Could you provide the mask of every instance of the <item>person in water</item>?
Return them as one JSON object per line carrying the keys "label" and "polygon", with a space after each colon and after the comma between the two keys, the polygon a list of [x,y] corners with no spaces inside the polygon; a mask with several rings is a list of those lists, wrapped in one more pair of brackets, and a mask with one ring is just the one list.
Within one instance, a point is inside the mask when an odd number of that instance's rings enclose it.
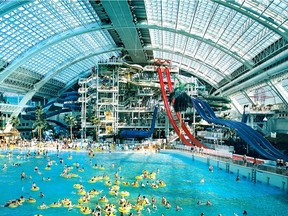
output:
{"label": "person in water", "polygon": [[25,174],[23,170],[20,175],[20,179],[22,180],[25,179]]}
{"label": "person in water", "polygon": [[183,209],[178,205],[176,205],[176,211],[179,211]]}

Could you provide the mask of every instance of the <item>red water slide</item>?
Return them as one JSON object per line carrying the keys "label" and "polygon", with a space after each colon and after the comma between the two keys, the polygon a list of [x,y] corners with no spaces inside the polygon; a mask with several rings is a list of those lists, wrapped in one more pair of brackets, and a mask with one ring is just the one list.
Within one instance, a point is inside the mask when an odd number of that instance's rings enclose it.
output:
{"label": "red water slide", "polygon": [[[193,143],[194,144],[199,147],[208,148],[205,146],[196,139],[191,133],[187,127],[184,121],[182,121],[181,120],[180,115],[180,113],[178,112],[176,112],[176,116],[177,116],[179,123],[181,121],[181,125],[182,128],[185,133]],[[165,67],[166,78],[167,78],[168,89],[171,95],[172,91],[172,85],[170,73],[169,68]]]}
{"label": "red water slide", "polygon": [[191,146],[195,146],[185,138],[183,134],[181,134],[179,129],[174,119],[173,118],[170,108],[167,98],[166,93],[164,86],[163,76],[162,74],[162,70],[160,67],[157,69],[160,83],[161,90],[164,103],[164,104],[168,118],[169,118],[170,122],[178,136],[179,136],[182,142],[186,145]]}

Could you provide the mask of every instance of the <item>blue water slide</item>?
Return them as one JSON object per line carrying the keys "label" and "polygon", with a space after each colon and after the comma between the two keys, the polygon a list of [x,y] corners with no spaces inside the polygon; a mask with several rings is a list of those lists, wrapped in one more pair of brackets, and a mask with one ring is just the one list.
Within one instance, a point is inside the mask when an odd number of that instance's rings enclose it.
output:
{"label": "blue water slide", "polygon": [[[64,103],[66,100],[67,102],[67,100],[59,98],[56,99],[51,101],[42,106],[43,109],[54,104],[55,103]],[[29,107],[25,108],[25,111],[28,112],[35,111],[36,107],[36,106],[34,107]]]}
{"label": "blue water slide", "polygon": [[[201,117],[206,121],[211,123],[215,123],[220,125],[224,125],[229,127],[235,129],[236,133],[247,143],[252,147],[260,154],[264,157],[270,159],[275,160],[278,158],[271,154],[261,147],[257,139],[250,134],[247,130],[237,125],[237,122],[229,121],[220,119],[216,117],[214,112],[212,113],[207,111],[211,107],[207,108],[206,104],[199,100],[193,99],[193,103],[195,108]],[[208,112],[208,116],[206,113]]]}
{"label": "blue water slide", "polygon": [[241,122],[246,123],[247,123],[248,119],[248,114],[247,114],[244,112],[243,111],[242,118]]}
{"label": "blue water slide", "polygon": [[[49,118],[56,115],[61,114],[59,113],[71,112],[71,109],[61,109],[47,113],[44,113],[43,116],[44,119]],[[35,114],[33,111],[31,114],[22,115],[22,118],[26,120],[34,120],[36,119]]]}
{"label": "blue water slide", "polygon": [[[66,92],[60,95],[60,97],[56,99],[49,102],[42,106],[43,109],[54,104],[55,103],[61,103],[63,104],[64,102],[71,101],[77,101],[79,97],[79,95],[77,91],[72,91],[74,92]],[[24,109],[26,110],[24,111],[28,112],[35,111],[36,107],[28,107]],[[75,109],[77,108],[75,107],[74,107]],[[79,109],[78,107],[77,109]]]}
{"label": "blue water slide", "polygon": [[69,109],[71,110],[69,111],[74,110],[81,110],[81,106],[79,105],[74,104],[72,103],[73,104],[67,103],[63,104],[63,107]]}
{"label": "blue water slide", "polygon": [[63,123],[56,120],[54,120],[50,119],[46,121],[54,123],[59,126],[67,129],[68,128],[66,124],[63,124]]}
{"label": "blue water slide", "polygon": [[155,106],[153,116],[152,122],[150,130],[144,131],[146,130],[134,130],[128,129],[122,130],[119,132],[119,136],[122,138],[133,138],[142,139],[151,137],[151,136],[154,131],[155,127],[156,119],[158,108],[158,106]]}
{"label": "blue water slide", "polygon": [[[277,158],[282,158],[286,160],[288,160],[288,157],[285,155],[271,144],[271,143],[255,130],[244,123],[242,122],[228,121],[227,119],[227,122],[233,122],[233,124],[235,123],[237,128],[240,128],[246,130],[247,133],[251,134],[251,135],[262,147],[266,149],[273,155]],[[215,119],[219,119],[206,101],[198,100],[207,111],[211,117],[211,118]]]}
{"label": "blue water slide", "polygon": [[64,98],[72,96],[70,97],[75,96],[79,97],[79,93],[77,91],[73,91],[71,92],[66,92],[60,95],[60,98]]}

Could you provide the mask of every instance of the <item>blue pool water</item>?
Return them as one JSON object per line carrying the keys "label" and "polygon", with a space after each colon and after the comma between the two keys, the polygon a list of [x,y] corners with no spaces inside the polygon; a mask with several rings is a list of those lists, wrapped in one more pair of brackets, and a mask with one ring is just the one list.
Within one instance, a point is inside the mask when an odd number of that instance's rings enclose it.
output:
{"label": "blue pool water", "polygon": [[[43,170],[47,164],[47,158],[37,158],[33,157],[22,159],[15,156],[19,154],[16,149],[11,159],[6,158],[0,158],[0,166],[7,162],[8,168],[1,171],[0,186],[0,204],[4,205],[7,200],[16,199],[23,195],[26,199],[30,196],[36,199],[37,203],[29,203],[25,202],[20,206],[16,208],[0,207],[1,216],[7,215],[30,215],[41,214],[47,216],[66,214],[70,216],[81,215],[79,209],[74,208],[70,211],[65,207],[42,210],[36,208],[43,202],[48,205],[64,198],[69,198],[74,205],[81,196],[76,193],[77,189],[72,188],[74,183],[82,183],[86,191],[92,189],[103,190],[101,194],[94,197],[87,206],[94,208],[99,197],[104,195],[108,198],[110,203],[118,203],[120,197],[116,198],[108,193],[108,186],[104,185],[104,180],[92,184],[87,182],[91,177],[105,174],[109,176],[111,181],[115,180],[114,175],[117,171],[124,181],[133,182],[136,176],[142,174],[142,170],[154,171],[161,170],[157,174],[157,179],[162,179],[168,186],[154,189],[149,186],[136,188],[129,186],[120,186],[120,191],[125,190],[130,192],[129,200],[132,204],[136,203],[138,195],[145,196],[151,200],[152,195],[156,198],[157,211],[150,206],[151,212],[147,213],[147,206],[141,211],[141,215],[161,215],[170,216],[180,215],[199,216],[202,212],[207,216],[216,216],[220,213],[224,216],[242,215],[243,209],[247,210],[248,215],[258,216],[287,215],[288,195],[279,189],[260,184],[254,184],[244,179],[239,182],[235,182],[235,175],[225,173],[225,171],[214,168],[214,172],[209,172],[207,164],[195,161],[181,153],[173,152],[152,153],[148,154],[140,153],[96,153],[95,158],[90,158],[86,152],[61,152],[58,158],[56,153],[49,152],[50,160],[54,160],[57,164],[53,164],[51,170]],[[70,165],[74,167],[70,172],[77,173],[80,177],[67,179],[59,176],[63,169],[64,165],[59,163],[59,157],[64,158],[64,164]],[[169,210],[160,202],[163,195],[172,206]],[[90,163],[91,159],[93,164],[103,165],[106,170],[93,169]],[[32,179],[19,180],[22,169],[27,176],[31,175]],[[29,191],[34,181],[41,189],[36,192]],[[79,162],[80,167],[84,167],[84,172],[78,172],[73,163]],[[205,204],[208,199],[213,204],[210,206],[196,204],[198,200]],[[176,205],[180,205],[184,209],[180,211],[175,210]],[[46,178],[50,177],[52,181],[42,181],[42,177]],[[34,171],[35,166],[39,167],[40,174]],[[72,154],[73,160],[68,160],[68,154]],[[21,163],[19,167],[12,166],[13,163]],[[44,193],[44,198],[39,197],[40,191]],[[201,177],[205,180],[204,184],[200,183]],[[131,210],[135,216],[137,211]],[[117,211],[116,216],[121,215]],[[118,171],[119,165],[122,170]],[[111,163],[115,164],[114,169]]]}

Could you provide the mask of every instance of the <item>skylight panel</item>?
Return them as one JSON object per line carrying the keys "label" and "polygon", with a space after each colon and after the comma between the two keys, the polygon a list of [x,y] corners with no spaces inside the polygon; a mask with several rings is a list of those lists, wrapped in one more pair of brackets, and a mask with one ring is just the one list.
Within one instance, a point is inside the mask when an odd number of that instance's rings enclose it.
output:
{"label": "skylight panel", "polygon": [[242,93],[238,92],[240,93],[238,93],[234,95],[233,94],[233,98],[241,105],[248,104],[250,104],[250,103],[249,99],[245,97]]}
{"label": "skylight panel", "polygon": [[253,0],[245,0],[247,1],[241,0],[236,0],[237,3],[242,4],[245,8],[247,10],[246,8],[253,8],[253,11],[255,11],[255,16],[258,16],[258,14],[263,14],[266,18],[267,19],[271,21],[272,23],[275,22],[277,23],[277,26],[282,26],[287,29],[288,27],[287,16],[288,18],[288,6],[287,1],[274,0],[274,1]]}
{"label": "skylight panel", "polygon": [[[0,18],[3,19],[3,26],[0,26],[0,36],[5,33],[6,37],[3,43],[7,43],[11,38],[15,37],[16,33],[23,31],[29,33],[30,37],[25,37],[24,34],[17,40],[21,40],[23,39],[28,42],[26,46],[18,46],[13,49],[14,53],[9,58],[10,61],[16,58],[20,53],[24,53],[30,47],[55,34],[71,29],[73,29],[81,25],[85,25],[90,23],[99,21],[99,19],[93,10],[88,0],[85,0],[80,2],[72,1],[67,2],[65,1],[48,1],[34,2],[20,7]],[[0,46],[0,53],[4,52],[4,47]],[[8,60],[7,58],[3,60]]]}

